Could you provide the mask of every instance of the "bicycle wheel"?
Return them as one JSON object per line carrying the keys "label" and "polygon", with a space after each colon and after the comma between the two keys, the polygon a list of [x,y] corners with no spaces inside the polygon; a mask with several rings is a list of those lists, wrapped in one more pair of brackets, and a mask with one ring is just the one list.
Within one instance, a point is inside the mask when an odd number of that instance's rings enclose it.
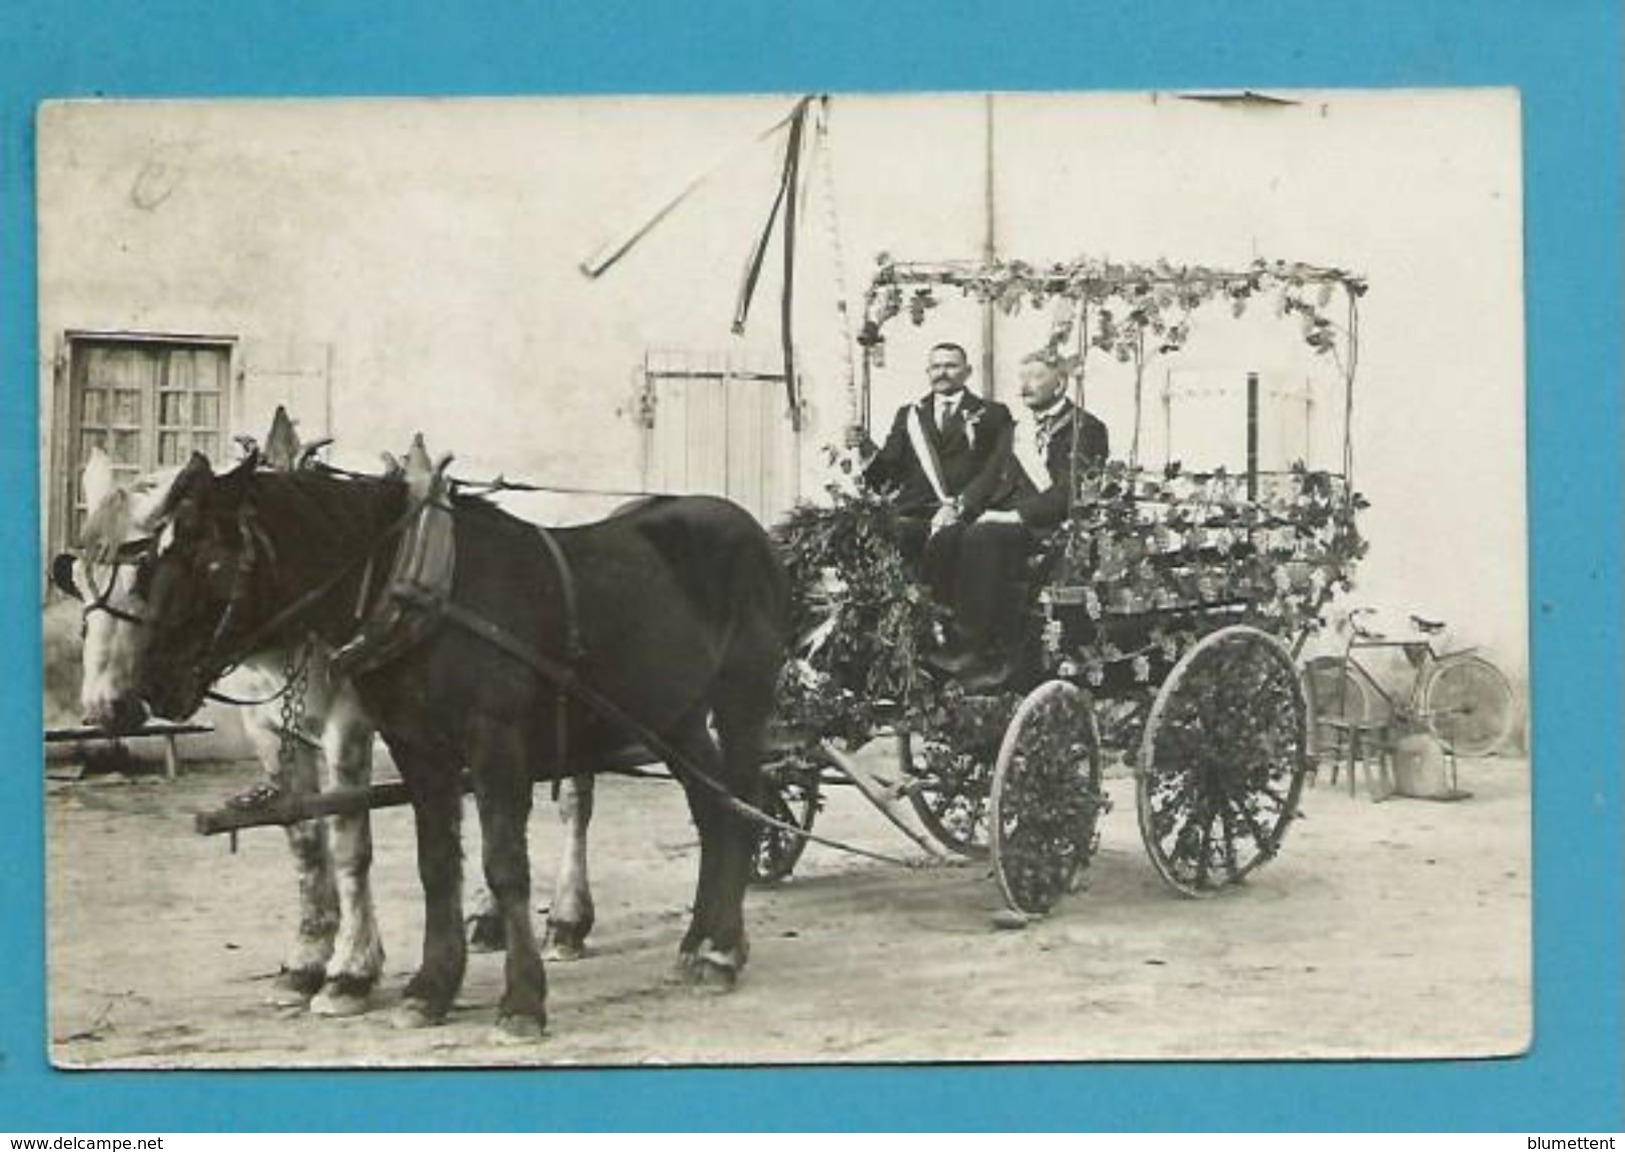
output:
{"label": "bicycle wheel", "polygon": [[1484,756],[1499,750],[1510,734],[1515,719],[1513,693],[1504,675],[1490,662],[1472,653],[1442,658],[1428,674],[1420,694],[1422,715],[1429,728],[1446,749],[1459,756],[1470,757]]}

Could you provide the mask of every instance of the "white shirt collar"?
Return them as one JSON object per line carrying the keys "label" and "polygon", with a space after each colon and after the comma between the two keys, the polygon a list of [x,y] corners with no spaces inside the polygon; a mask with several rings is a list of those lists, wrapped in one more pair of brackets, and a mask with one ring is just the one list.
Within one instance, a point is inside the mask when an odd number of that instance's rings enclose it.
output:
{"label": "white shirt collar", "polygon": [[1058,415],[1066,405],[1068,399],[1063,395],[1058,397],[1049,405],[1042,409],[1030,409],[1035,423],[1040,424]]}

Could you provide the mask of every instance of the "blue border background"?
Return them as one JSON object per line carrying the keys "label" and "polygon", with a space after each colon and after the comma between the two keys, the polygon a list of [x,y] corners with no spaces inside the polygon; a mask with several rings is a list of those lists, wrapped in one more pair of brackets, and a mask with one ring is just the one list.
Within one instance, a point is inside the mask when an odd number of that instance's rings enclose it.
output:
{"label": "blue border background", "polygon": [[[13,0],[0,6],[0,396],[0,489],[15,495],[0,532],[8,590],[0,600],[0,680],[0,732],[10,753],[0,786],[6,833],[0,904],[0,1130],[742,1128],[1620,1130],[1622,1117],[1620,730],[1621,20],[1616,0],[1415,0],[1411,3],[1113,0],[1070,6],[1026,0],[874,3],[614,0],[355,3],[276,0],[146,0],[133,4]],[[1459,86],[1517,86],[1523,93],[1525,139],[1533,654],[1536,750],[1536,1041],[1528,1058],[1480,1063],[1089,1066],[627,1072],[60,1074],[45,1063],[38,613],[36,321],[33,188],[34,108],[44,98],[938,89]]]}

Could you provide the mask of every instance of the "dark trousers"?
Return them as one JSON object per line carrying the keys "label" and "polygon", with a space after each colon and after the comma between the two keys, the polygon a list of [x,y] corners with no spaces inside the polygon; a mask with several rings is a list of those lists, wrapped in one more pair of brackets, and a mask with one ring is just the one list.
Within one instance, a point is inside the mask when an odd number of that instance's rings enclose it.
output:
{"label": "dark trousers", "polygon": [[952,602],[963,639],[971,650],[1013,653],[1019,643],[1026,575],[1024,566],[1038,537],[1023,524],[977,522],[964,527],[958,541]]}
{"label": "dark trousers", "polygon": [[929,588],[934,599],[950,609],[956,605],[956,576],[962,539],[968,525],[952,524],[934,534],[930,533],[930,520],[908,517],[900,520],[901,536],[899,543],[904,559],[912,568],[917,578]]}

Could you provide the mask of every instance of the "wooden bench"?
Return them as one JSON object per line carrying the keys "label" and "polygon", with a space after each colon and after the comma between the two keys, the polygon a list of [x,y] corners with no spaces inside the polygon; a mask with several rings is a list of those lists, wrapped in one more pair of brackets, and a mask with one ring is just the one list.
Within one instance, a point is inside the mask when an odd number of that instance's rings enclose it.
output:
{"label": "wooden bench", "polygon": [[117,748],[122,748],[126,740],[144,737],[154,737],[163,739],[165,776],[173,780],[178,773],[179,752],[177,742],[179,737],[194,734],[206,734],[215,731],[211,725],[196,723],[177,723],[154,720],[138,729],[114,735],[94,726],[48,729],[43,733],[46,745],[70,743],[105,743]]}

